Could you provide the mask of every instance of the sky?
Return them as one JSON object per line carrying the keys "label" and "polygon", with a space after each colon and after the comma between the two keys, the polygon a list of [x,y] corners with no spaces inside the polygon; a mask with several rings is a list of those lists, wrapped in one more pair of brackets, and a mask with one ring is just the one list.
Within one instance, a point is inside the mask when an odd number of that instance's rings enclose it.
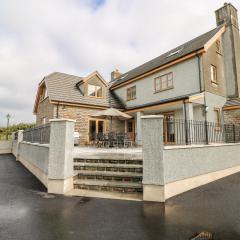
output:
{"label": "sky", "polygon": [[[116,69],[123,73],[199,35],[216,27],[214,11],[224,5],[224,1],[216,0],[92,0],[0,0],[0,126],[6,126],[6,116],[9,112],[11,116],[10,123],[29,122],[35,122],[35,117],[32,112],[38,84],[45,76],[53,72],[62,72],[83,77],[98,69],[106,81],[110,81],[110,72]],[[231,3],[240,10],[240,0],[232,0]]]}

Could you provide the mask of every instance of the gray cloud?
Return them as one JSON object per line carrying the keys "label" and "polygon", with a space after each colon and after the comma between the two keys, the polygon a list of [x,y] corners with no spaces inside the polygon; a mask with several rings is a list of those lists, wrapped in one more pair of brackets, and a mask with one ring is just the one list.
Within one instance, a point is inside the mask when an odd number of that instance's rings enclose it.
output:
{"label": "gray cloud", "polygon": [[[176,0],[109,0],[105,1],[97,0],[21,0],[0,0],[0,125],[5,123],[5,116],[8,112],[14,116],[12,122],[26,121],[31,122],[36,118],[32,115],[32,110],[38,83],[44,76],[54,71],[60,71],[83,76],[97,69],[109,81],[111,71],[116,68],[123,72],[147,61],[174,47],[215,27],[215,20],[214,11],[223,5],[224,1],[218,0],[207,1],[189,0],[182,1]],[[240,10],[240,0],[232,0],[233,4]]]}

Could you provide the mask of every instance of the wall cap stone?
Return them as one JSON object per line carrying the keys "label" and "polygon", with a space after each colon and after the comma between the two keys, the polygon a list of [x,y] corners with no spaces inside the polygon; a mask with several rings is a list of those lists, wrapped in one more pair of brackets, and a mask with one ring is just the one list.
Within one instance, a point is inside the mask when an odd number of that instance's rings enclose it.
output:
{"label": "wall cap stone", "polygon": [[162,115],[144,115],[146,116],[141,116],[142,119],[162,119],[165,117]]}

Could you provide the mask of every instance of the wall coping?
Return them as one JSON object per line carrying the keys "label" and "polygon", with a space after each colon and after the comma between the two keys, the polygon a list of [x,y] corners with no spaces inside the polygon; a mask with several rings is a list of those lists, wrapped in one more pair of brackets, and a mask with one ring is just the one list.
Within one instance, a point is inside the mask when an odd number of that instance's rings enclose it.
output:
{"label": "wall coping", "polygon": [[185,149],[200,148],[216,147],[231,146],[235,146],[240,145],[240,143],[225,143],[221,144],[217,144],[201,145],[191,145],[175,146],[166,146],[165,145],[164,150],[172,150]]}
{"label": "wall coping", "polygon": [[24,144],[37,146],[42,147],[49,148],[49,144],[45,144],[33,143],[23,141],[21,142],[20,143],[20,144]]}
{"label": "wall coping", "polygon": [[65,122],[63,121],[70,122],[74,122],[75,124],[76,120],[70,119],[60,118],[62,119],[50,119],[49,122]]}
{"label": "wall coping", "polygon": [[144,115],[146,116],[141,116],[142,119],[162,119],[165,117],[162,115]]}

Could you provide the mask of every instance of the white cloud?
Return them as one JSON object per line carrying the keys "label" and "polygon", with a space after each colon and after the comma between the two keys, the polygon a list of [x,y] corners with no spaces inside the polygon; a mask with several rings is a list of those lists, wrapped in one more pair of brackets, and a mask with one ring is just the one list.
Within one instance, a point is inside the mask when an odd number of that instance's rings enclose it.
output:
{"label": "white cloud", "polygon": [[[223,1],[217,0],[206,1],[188,0],[183,1],[175,0],[107,0],[103,5],[97,6],[93,0],[21,0],[0,0],[0,125],[6,122],[5,116],[8,112],[14,116],[13,121],[17,122],[26,121],[30,122],[34,120],[32,112],[38,82],[46,75],[54,71],[59,71],[83,76],[97,69],[109,81],[111,71],[116,68],[124,72],[174,47],[215,27],[215,20],[214,11],[223,5]],[[232,0],[233,4],[240,10],[240,4],[238,0]]]}

